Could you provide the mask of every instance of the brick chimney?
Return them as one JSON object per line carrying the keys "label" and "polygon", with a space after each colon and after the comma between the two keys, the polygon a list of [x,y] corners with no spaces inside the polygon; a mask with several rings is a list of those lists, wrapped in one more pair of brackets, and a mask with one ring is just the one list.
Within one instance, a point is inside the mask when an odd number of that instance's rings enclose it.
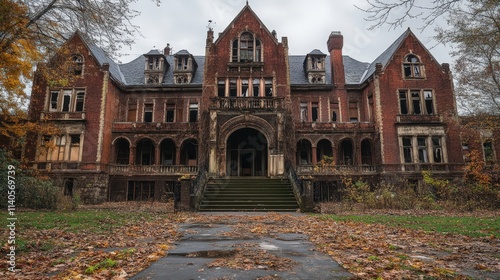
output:
{"label": "brick chimney", "polygon": [[343,46],[343,36],[340,31],[333,31],[330,35],[327,42],[328,51],[330,55],[330,60],[332,72],[332,83],[336,86],[345,86],[345,75],[344,70],[342,50]]}

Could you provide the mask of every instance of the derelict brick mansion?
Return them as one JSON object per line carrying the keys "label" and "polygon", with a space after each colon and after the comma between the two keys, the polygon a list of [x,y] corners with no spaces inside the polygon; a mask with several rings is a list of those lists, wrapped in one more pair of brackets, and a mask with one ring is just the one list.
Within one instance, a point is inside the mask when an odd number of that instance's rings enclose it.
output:
{"label": "derelict brick mansion", "polygon": [[31,119],[47,119],[63,131],[59,136],[39,135],[35,146],[25,152],[38,170],[49,172],[64,187],[67,194],[78,191],[85,202],[163,199],[170,194],[184,181],[189,181],[187,193],[192,207],[198,208],[209,185],[215,180],[244,179],[258,187],[259,181],[252,183],[251,178],[276,178],[288,182],[300,203],[330,199],[336,197],[342,174],[370,180],[412,181],[420,178],[423,169],[448,177],[461,172],[463,164],[462,149],[451,75],[448,64],[440,65],[413,33],[408,29],[371,63],[361,62],[342,54],[343,36],[340,32],[324,33],[328,54],[315,49],[303,55],[289,55],[287,37],[279,39],[268,29],[247,4],[225,30],[216,37],[210,28],[207,34],[205,56],[195,56],[184,50],[173,53],[168,45],[163,51],[153,50],[126,64],[115,64],[98,46],[87,43],[77,32],[67,43],[73,51],[75,83],[67,87],[53,87],[41,78],[35,79],[30,108]]}

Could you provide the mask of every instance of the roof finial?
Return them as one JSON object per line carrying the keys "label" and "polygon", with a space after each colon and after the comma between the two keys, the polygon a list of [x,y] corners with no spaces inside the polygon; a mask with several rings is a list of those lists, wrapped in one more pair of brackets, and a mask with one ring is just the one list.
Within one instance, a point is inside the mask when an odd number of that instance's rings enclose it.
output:
{"label": "roof finial", "polygon": [[246,4],[248,7],[249,3],[248,2],[250,1],[246,0]]}

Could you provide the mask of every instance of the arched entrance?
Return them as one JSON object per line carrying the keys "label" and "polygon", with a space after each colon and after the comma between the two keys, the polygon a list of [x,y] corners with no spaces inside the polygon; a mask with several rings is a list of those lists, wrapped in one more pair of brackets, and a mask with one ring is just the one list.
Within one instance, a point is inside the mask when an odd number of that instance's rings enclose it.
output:
{"label": "arched entrance", "polygon": [[227,170],[226,173],[230,176],[267,176],[268,170],[268,142],[265,136],[257,130],[252,128],[243,128],[233,132],[229,137],[227,141],[227,151],[226,158],[227,162],[226,166]]}

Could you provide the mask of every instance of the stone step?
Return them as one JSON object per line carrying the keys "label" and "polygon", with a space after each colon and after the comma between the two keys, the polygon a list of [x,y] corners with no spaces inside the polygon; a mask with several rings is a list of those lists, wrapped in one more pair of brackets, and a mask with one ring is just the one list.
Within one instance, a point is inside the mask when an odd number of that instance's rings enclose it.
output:
{"label": "stone step", "polygon": [[285,179],[272,179],[260,177],[232,177],[225,179],[211,179],[206,186],[199,209],[201,211],[297,211],[298,205],[289,181]]}

